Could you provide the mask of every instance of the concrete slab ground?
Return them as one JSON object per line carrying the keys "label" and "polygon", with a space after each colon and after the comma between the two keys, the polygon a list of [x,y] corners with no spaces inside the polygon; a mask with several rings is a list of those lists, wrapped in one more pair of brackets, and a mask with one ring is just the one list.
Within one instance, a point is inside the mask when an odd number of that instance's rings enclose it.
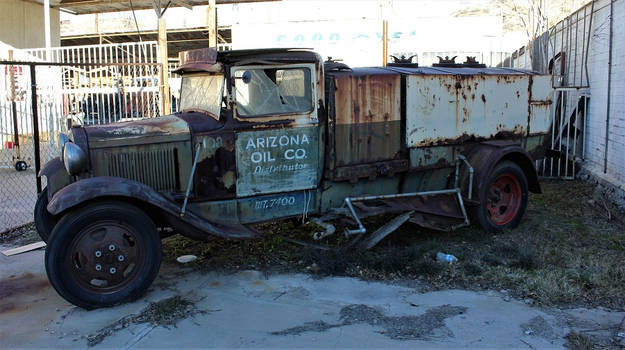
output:
{"label": "concrete slab ground", "polygon": [[34,169],[30,168],[25,171],[18,172],[12,168],[0,168],[0,232],[20,226],[33,221],[33,210],[37,199],[36,182],[36,178]]}
{"label": "concrete slab ground", "polygon": [[[119,349],[170,348],[502,348],[536,349],[562,348],[565,342],[564,336],[572,330],[592,332],[615,331],[625,316],[624,312],[613,312],[603,309],[585,309],[563,310],[535,307],[518,300],[506,298],[504,293],[493,291],[478,292],[451,290],[424,293],[405,283],[391,284],[339,277],[317,279],[305,274],[268,275],[258,271],[243,271],[231,274],[194,272],[181,265],[163,266],[157,279],[145,297],[138,301],[110,308],[86,311],[69,304],[59,297],[47,281],[43,264],[43,249],[11,257],[0,256],[0,348],[115,348]],[[188,312],[175,325],[165,326],[142,321],[140,315],[154,302],[177,296],[192,304],[183,306]]]}

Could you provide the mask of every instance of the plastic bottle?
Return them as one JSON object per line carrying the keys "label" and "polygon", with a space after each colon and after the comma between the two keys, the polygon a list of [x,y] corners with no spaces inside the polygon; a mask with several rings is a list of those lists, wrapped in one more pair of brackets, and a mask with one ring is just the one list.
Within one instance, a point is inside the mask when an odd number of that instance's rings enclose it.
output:
{"label": "plastic bottle", "polygon": [[454,255],[442,253],[443,252],[438,252],[436,255],[436,259],[438,262],[452,263],[457,262],[458,260]]}

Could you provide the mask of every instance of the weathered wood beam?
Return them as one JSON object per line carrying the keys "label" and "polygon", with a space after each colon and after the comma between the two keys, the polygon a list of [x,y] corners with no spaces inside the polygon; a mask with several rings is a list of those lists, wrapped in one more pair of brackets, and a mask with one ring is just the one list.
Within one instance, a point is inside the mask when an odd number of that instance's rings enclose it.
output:
{"label": "weathered wood beam", "polygon": [[217,12],[216,5],[216,0],[209,0],[208,3],[208,24],[207,22],[209,33],[209,47],[217,48],[217,25],[216,10]]}
{"label": "weathered wood beam", "polygon": [[166,115],[171,113],[170,102],[170,97],[169,76],[167,40],[167,34],[165,18],[162,15],[158,20],[158,39],[159,55],[161,67],[161,72],[160,76],[161,84],[160,90],[161,98],[161,115]]}
{"label": "weathered wood beam", "polygon": [[172,4],[187,8],[187,9],[192,10],[194,5],[184,0],[171,0],[171,2]]}

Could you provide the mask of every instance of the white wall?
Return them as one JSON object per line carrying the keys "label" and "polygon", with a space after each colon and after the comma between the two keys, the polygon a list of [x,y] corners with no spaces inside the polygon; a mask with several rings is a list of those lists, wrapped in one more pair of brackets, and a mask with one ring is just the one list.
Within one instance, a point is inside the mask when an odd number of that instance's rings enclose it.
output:
{"label": "white wall", "polygon": [[[44,18],[43,5],[29,1],[17,0],[0,0],[0,41],[17,48],[28,48],[45,47]],[[60,30],[59,13],[58,9],[50,8],[50,15],[51,39],[51,46],[60,46]]]}
{"label": "white wall", "polygon": [[[616,188],[620,188],[620,195],[613,196],[620,203],[625,203],[625,0],[613,0],[613,13],[611,79],[611,87],[608,86],[610,39],[610,0],[595,0],[592,15],[592,25],[590,29],[583,26],[583,18],[586,18],[586,25],[590,26],[591,2],[566,20],[551,29],[547,58],[538,64],[545,69],[549,58],[553,57],[557,52],[564,51],[568,53],[567,64],[571,67],[566,75],[567,86],[589,86],[579,91],[590,96],[585,132],[585,159],[582,165],[586,171],[595,177],[608,182]],[[529,55],[521,55],[514,63],[514,67],[532,68],[532,59],[540,59],[532,56],[533,51],[529,49]],[[588,46],[587,61],[588,79],[586,79],[585,64],[586,42]],[[569,101],[569,111],[573,108],[576,101]],[[607,170],[603,171],[606,164],[606,142],[607,146]],[[610,113],[609,125],[607,125],[608,109]],[[610,94],[610,103],[608,107],[608,94]],[[579,24],[576,29],[575,24],[579,19]],[[608,131],[606,136],[606,125]]]}
{"label": "white wall", "polygon": [[[590,91],[591,96],[586,140],[586,157],[585,166],[594,173],[609,177],[625,190],[625,22],[625,0],[616,0],[613,5],[613,25],[611,87],[608,91],[609,31],[610,25],[609,0],[599,1],[595,6],[599,8],[593,19],[593,29],[590,44],[588,60]],[[607,168],[607,173],[603,174],[605,156],[606,134],[606,122],[608,107],[610,111],[610,118],[607,141],[608,145]],[[608,93],[610,93],[610,106],[607,105]]]}

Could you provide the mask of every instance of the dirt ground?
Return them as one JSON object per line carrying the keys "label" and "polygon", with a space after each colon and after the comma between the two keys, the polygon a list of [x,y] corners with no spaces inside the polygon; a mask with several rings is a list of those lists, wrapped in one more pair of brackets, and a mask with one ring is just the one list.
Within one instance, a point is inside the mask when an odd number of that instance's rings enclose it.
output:
{"label": "dirt ground", "polygon": [[[284,272],[303,272],[321,276],[348,276],[371,280],[401,280],[426,282],[430,290],[449,288],[507,290],[512,296],[529,299],[541,305],[567,307],[594,307],[599,306],[621,310],[625,309],[625,229],[623,212],[612,206],[591,185],[576,181],[542,181],[543,194],[531,194],[527,210],[519,227],[497,235],[486,234],[474,226],[451,232],[442,232],[425,229],[409,223],[405,224],[370,251],[326,251],[301,247],[287,241],[292,238],[337,248],[346,242],[340,232],[320,242],[312,242],[311,234],[322,228],[312,223],[303,224],[296,219],[259,226],[265,234],[265,239],[253,241],[239,241],[217,240],[210,242],[196,242],[178,235],[164,240],[164,260],[173,261],[181,254],[195,254],[199,258],[192,264],[197,269],[220,270],[256,269]],[[437,252],[452,254],[459,259],[458,263],[447,265],[436,263],[435,258]],[[391,218],[387,216],[367,219],[365,225],[371,232]],[[339,224],[336,231],[343,232],[343,226]]]}
{"label": "dirt ground", "polygon": [[[111,309],[86,313],[63,302],[48,285],[42,267],[42,252],[33,252],[30,271],[15,257],[16,273],[1,273],[0,313],[15,321],[29,312],[47,316],[48,330],[38,339],[42,341],[66,331],[54,325],[74,324],[76,334],[67,333],[62,343],[72,336],[70,345],[116,347],[132,344],[157,345],[144,334],[159,334],[164,337],[197,332],[188,322],[214,326],[217,318],[224,324],[231,322],[234,314],[243,317],[244,326],[239,334],[225,329],[225,339],[211,340],[213,346],[288,347],[312,339],[328,346],[357,347],[359,339],[371,339],[370,347],[489,347],[603,349],[623,349],[625,345],[625,228],[622,212],[611,206],[593,186],[579,182],[543,181],[543,194],[532,195],[524,218],[519,228],[495,235],[485,234],[474,226],[453,232],[437,232],[406,224],[370,251],[320,250],[293,245],[289,240],[311,241],[311,235],[321,227],[295,219],[259,226],[266,235],[263,239],[252,241],[214,240],[210,242],[198,242],[176,235],[163,240],[164,264],[159,277],[144,300]],[[25,244],[37,239],[31,225],[0,236],[0,244],[5,247]],[[46,295],[18,297],[12,290],[36,280],[36,288]],[[339,233],[315,243],[335,248],[345,244],[345,238]],[[458,263],[440,264],[434,260],[438,251],[456,255]],[[366,220],[367,229],[372,230],[388,221],[389,217],[376,217]],[[194,253],[199,259],[182,266],[176,262],[177,256]],[[266,326],[248,325],[256,317],[272,319]],[[54,300],[43,310],[36,300]],[[231,302],[214,301],[217,294]],[[188,346],[210,346],[196,343],[189,339]],[[343,339],[341,334],[349,334],[354,342]],[[82,326],[79,320],[87,320],[90,326]],[[342,232],[343,224],[338,223],[336,232]],[[24,312],[19,303],[28,304]],[[5,335],[12,331],[0,328]]]}

